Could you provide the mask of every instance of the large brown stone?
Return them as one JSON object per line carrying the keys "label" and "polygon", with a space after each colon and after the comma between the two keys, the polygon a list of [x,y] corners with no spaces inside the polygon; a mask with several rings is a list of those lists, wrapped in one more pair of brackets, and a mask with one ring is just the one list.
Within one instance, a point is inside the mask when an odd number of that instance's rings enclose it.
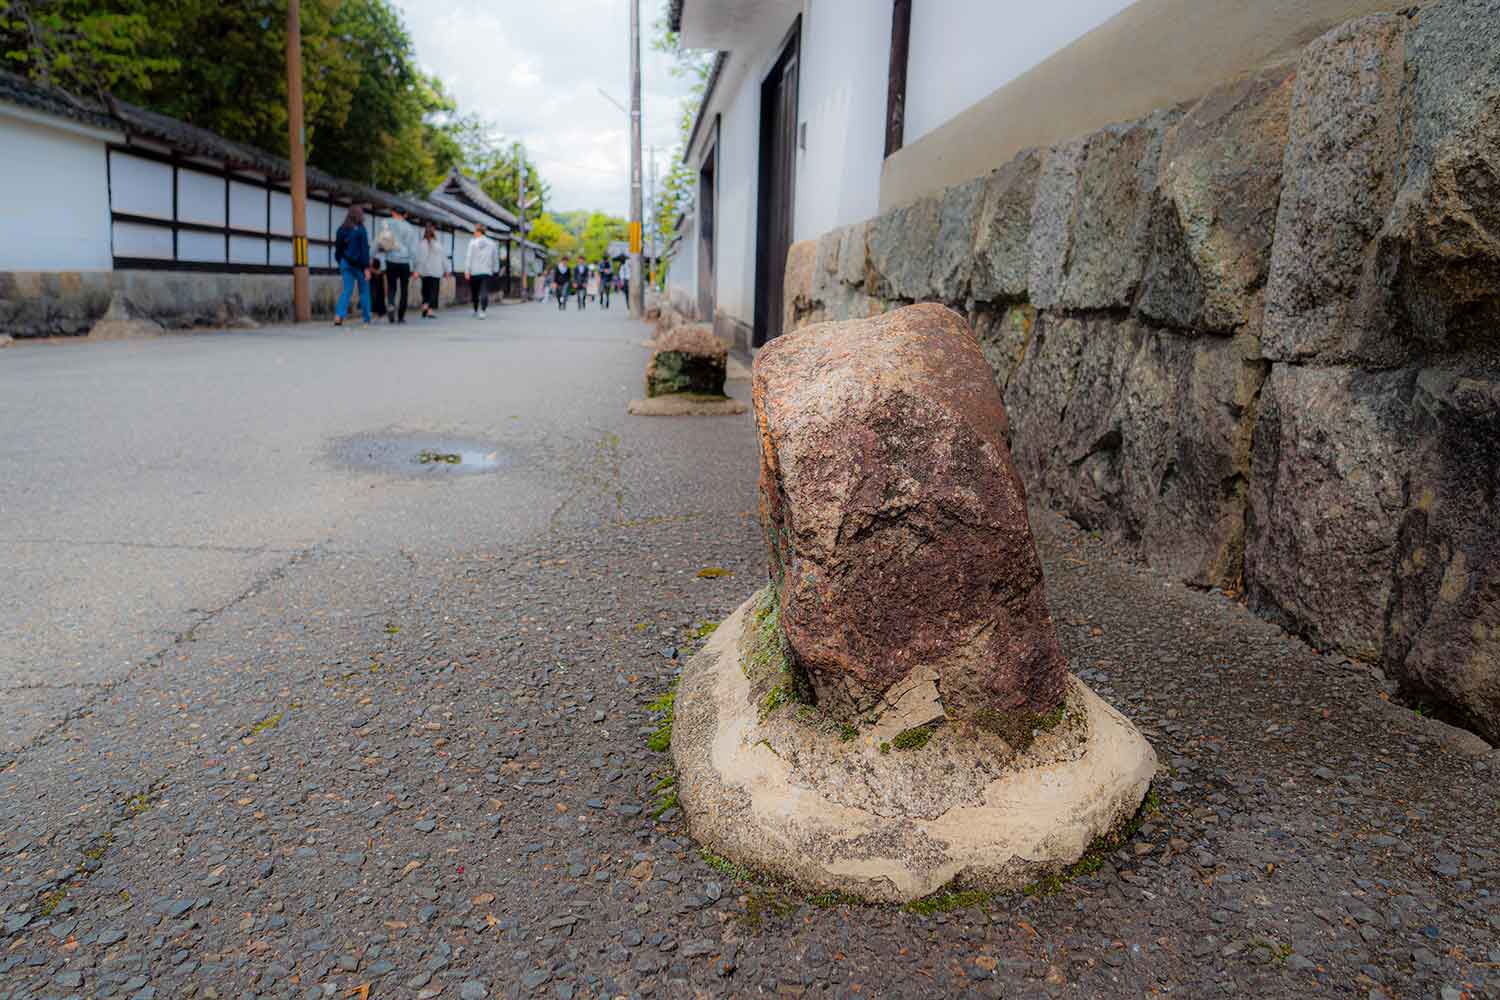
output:
{"label": "large brown stone", "polygon": [[1414,442],[1407,492],[1409,503],[1399,530],[1396,573],[1383,658],[1388,670],[1402,682],[1412,700],[1444,707],[1492,742],[1500,743],[1500,555],[1500,438],[1500,380],[1455,372],[1431,370],[1418,374],[1414,395],[1412,435]]}
{"label": "large brown stone", "polygon": [[1052,710],[1062,697],[1065,668],[1046,603],[1042,574],[1027,520],[1024,492],[1010,460],[1004,406],[977,342],[960,316],[941,306],[920,304],[873,319],[813,326],[772,342],[755,358],[753,396],[760,438],[762,514],[785,635],[819,702],[836,716],[854,718],[877,707],[892,686],[919,673],[933,675],[947,717],[1003,724]]}
{"label": "large brown stone", "polygon": [[1379,657],[1404,506],[1411,425],[1412,373],[1405,371],[1386,372],[1276,365],[1263,391],[1260,416],[1255,430],[1245,566],[1247,594],[1252,608],[1316,643],[1371,662]]}
{"label": "large brown stone", "polygon": [[1152,222],[1153,248],[1137,309],[1149,320],[1176,328],[1230,334],[1244,329],[1257,334],[1281,186],[1282,165],[1288,133],[1288,113],[1295,82],[1292,66],[1268,68],[1215,90],[1196,104],[1165,135]]}
{"label": "large brown stone", "polygon": [[1290,129],[1266,293],[1263,350],[1272,360],[1367,361],[1389,364],[1401,361],[1405,353],[1395,331],[1395,313],[1389,301],[1388,283],[1375,266],[1375,242],[1396,195],[1401,147],[1401,91],[1405,76],[1405,16],[1377,15],[1347,23],[1314,42],[1301,56],[1290,115]]}

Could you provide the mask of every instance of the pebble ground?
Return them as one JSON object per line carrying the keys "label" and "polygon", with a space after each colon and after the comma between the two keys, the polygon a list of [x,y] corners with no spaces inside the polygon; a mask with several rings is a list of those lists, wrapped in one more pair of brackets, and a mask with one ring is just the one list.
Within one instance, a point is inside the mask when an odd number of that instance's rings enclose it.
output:
{"label": "pebble ground", "polygon": [[[1139,831],[1087,874],[1016,897],[942,899],[922,912],[811,899],[703,858],[662,787],[670,761],[646,745],[657,724],[651,708],[700,639],[763,580],[766,563],[755,518],[755,446],[749,417],[670,421],[622,416],[645,356],[635,325],[501,309],[516,339],[530,330],[602,343],[569,372],[528,371],[581,393],[576,411],[507,439],[515,464],[459,483],[371,470],[352,472],[399,494],[399,503],[366,511],[366,526],[294,549],[0,758],[0,997],[417,998],[696,996],[965,997],[1498,997],[1500,986],[1500,760],[1484,746],[1392,702],[1384,681],[1365,667],[1322,656],[1249,614],[1231,596],[1185,590],[1046,512],[1033,513],[1063,645],[1077,673],[1148,733],[1164,765]],[[557,487],[545,510],[525,512],[526,531],[484,529],[538,494],[504,486],[525,467]],[[428,526],[425,545],[356,544],[399,512]]]}

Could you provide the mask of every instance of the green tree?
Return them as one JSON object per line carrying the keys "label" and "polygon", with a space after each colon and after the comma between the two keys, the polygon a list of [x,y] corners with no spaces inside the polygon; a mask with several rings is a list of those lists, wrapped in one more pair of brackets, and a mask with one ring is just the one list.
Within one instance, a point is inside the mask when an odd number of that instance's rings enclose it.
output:
{"label": "green tree", "polygon": [[549,264],[564,256],[570,256],[578,252],[579,240],[552,215],[545,213],[537,218],[530,231],[530,238],[547,249],[547,257]]}
{"label": "green tree", "polygon": [[611,241],[627,239],[628,233],[627,220],[598,212],[589,213],[581,235],[582,251],[588,262],[597,263],[603,260],[607,253],[608,245]]}

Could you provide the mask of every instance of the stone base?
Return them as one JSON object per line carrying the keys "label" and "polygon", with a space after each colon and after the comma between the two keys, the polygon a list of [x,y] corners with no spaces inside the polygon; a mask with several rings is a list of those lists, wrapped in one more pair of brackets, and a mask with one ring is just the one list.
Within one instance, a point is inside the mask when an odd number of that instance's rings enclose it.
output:
{"label": "stone base", "polygon": [[718,416],[742,414],[747,411],[747,403],[727,397],[717,398],[686,394],[670,394],[646,399],[631,400],[627,408],[628,414],[643,416]]}
{"label": "stone base", "polygon": [[749,600],[715,631],[709,644],[686,665],[675,703],[671,747],[678,773],[676,789],[691,832],[709,850],[752,869],[788,878],[810,889],[842,891],[877,902],[906,903],[946,888],[1013,891],[1079,860],[1096,838],[1110,833],[1135,814],[1158,766],[1153,749],[1132,725],[1075,678],[1070,678],[1064,719],[1020,751],[1007,748],[994,737],[969,738],[948,725],[937,728],[925,747],[882,751],[873,732],[851,734],[821,720],[815,711],[788,706],[761,717],[743,661],[745,626],[754,614]]}

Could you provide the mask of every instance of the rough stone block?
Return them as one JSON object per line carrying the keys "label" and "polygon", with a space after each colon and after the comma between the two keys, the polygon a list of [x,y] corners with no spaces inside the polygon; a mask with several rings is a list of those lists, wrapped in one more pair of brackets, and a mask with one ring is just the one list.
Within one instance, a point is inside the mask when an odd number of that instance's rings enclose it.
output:
{"label": "rough stone block", "polygon": [[1137,309],[1150,321],[1177,328],[1229,334],[1244,330],[1257,334],[1277,212],[1295,72],[1289,65],[1264,70],[1220,88],[1203,98],[1166,132],[1161,157],[1162,168],[1153,202],[1152,249]]}
{"label": "rough stone block", "polygon": [[868,237],[871,226],[869,222],[862,221],[845,227],[838,231],[840,235],[838,254],[837,279],[841,284],[857,288],[864,287],[869,266]]}
{"label": "rough stone block", "polygon": [[975,333],[985,357],[994,373],[997,385],[1003,392],[1025,355],[1037,318],[1036,310],[1029,305],[1021,304],[997,309],[989,308],[979,310],[974,320]]}
{"label": "rough stone block", "polygon": [[1404,181],[1379,242],[1375,273],[1392,277],[1407,338],[1429,354],[1479,350],[1494,360],[1500,349],[1500,165],[1500,0],[1450,0],[1423,8],[1406,40],[1409,137],[1404,168]]}
{"label": "rough stone block", "polygon": [[1177,118],[1176,112],[1162,111],[1138,122],[1106,128],[1089,137],[1078,185],[1078,200],[1068,244],[1067,271],[1058,304],[1073,309],[1126,309],[1133,305],[1149,252],[1151,194],[1155,185],[1165,129]]}
{"label": "rough stone block", "polygon": [[1219,340],[1183,337],[1126,320],[1058,318],[1044,314],[1038,321],[1024,359],[1006,388],[1016,460],[1030,494],[1065,512],[1081,524],[1137,546],[1153,565],[1196,585],[1228,586],[1238,581],[1242,571],[1244,518],[1255,407],[1264,372],[1252,339]]}
{"label": "rough stone block", "polygon": [[1027,295],[1028,249],[1033,209],[1043,157],[1039,150],[1026,150],[986,178],[977,227],[971,287],[972,298],[980,302],[1012,302],[1024,300]]}
{"label": "rough stone block", "polygon": [[752,388],[760,439],[762,515],[787,643],[825,710],[851,720],[881,704],[888,689],[920,670],[935,671],[946,714],[950,719],[1012,721],[1051,711],[1062,697],[1065,663],[1058,648],[1027,517],[1023,492],[1010,458],[1004,407],[977,342],[960,316],[938,305],[919,305],[870,320],[818,325],[772,342],[755,360]]}
{"label": "rough stone block", "polygon": [[1273,360],[1366,361],[1388,364],[1401,362],[1405,352],[1397,337],[1388,284],[1375,266],[1374,242],[1395,199],[1401,151],[1401,92],[1405,74],[1405,41],[1408,19],[1399,15],[1376,15],[1347,23],[1312,43],[1299,60],[1267,288],[1262,342],[1265,355]]}
{"label": "rough stone block", "polygon": [[1405,502],[1406,471],[1410,462],[1412,373],[1276,365],[1265,387],[1255,433],[1245,567],[1247,593],[1252,608],[1317,643],[1372,662],[1380,655],[1385,615],[1391,595],[1392,572]]}
{"label": "rough stone block", "polygon": [[874,288],[867,279],[867,290],[876,297],[913,301],[929,298],[933,293],[932,276],[933,248],[938,239],[940,227],[941,198],[929,197],[886,213],[870,223],[868,238],[869,277],[874,279]]}
{"label": "rough stone block", "polygon": [[1032,210],[1027,249],[1027,281],[1031,303],[1040,310],[1060,305],[1079,198],[1082,171],[1088,147],[1088,136],[1053,146],[1042,155]]}
{"label": "rough stone block", "polygon": [[1398,534],[1396,571],[1383,658],[1388,672],[1399,678],[1413,700],[1441,705],[1493,743],[1500,743],[1500,567],[1500,447],[1500,382],[1491,377],[1428,369],[1417,376],[1414,397],[1412,433],[1415,443],[1410,462],[1407,509]]}
{"label": "rough stone block", "polygon": [[648,365],[646,375],[646,394],[647,398],[678,393],[690,393],[707,396],[723,396],[728,352],[706,324],[694,324],[675,328],[657,337],[657,346]]}
{"label": "rough stone block", "polygon": [[[938,234],[935,242],[926,252],[932,257],[931,290],[933,298],[951,304],[963,304],[969,295],[974,258],[975,239],[980,207],[986,185],[984,177],[947,188],[941,198]],[[922,254],[925,248],[914,244],[909,251],[914,254]]]}
{"label": "rough stone block", "polygon": [[821,241],[806,240],[793,244],[788,251],[784,280],[783,332],[789,332],[807,324],[821,321],[825,318],[820,300],[814,297],[815,273]]}

